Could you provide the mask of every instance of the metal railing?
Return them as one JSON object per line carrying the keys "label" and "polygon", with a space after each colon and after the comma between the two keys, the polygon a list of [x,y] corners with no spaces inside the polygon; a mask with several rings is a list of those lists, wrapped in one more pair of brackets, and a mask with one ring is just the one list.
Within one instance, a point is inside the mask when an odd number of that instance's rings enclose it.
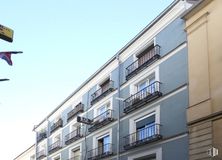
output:
{"label": "metal railing", "polygon": [[83,112],[84,110],[84,105],[80,102],[79,104],[75,106],[75,108],[70,111],[67,115],[67,120],[69,121],[71,119],[80,112]]}
{"label": "metal railing", "polygon": [[114,120],[113,114],[113,110],[109,109],[108,110],[102,113],[93,119],[92,120],[92,125],[89,129],[90,133],[91,132],[106,125]]}
{"label": "metal railing", "polygon": [[93,104],[97,101],[103,96],[104,96],[110,92],[108,91],[112,91],[114,88],[114,81],[110,80],[107,84],[96,91],[91,95],[91,104]]}
{"label": "metal railing", "polygon": [[97,148],[93,149],[89,151],[88,152],[87,157],[88,155],[88,160],[100,159],[101,158],[109,156],[113,154],[113,144],[109,143],[108,143],[106,144],[105,144]]}
{"label": "metal railing", "polygon": [[161,82],[156,81],[154,82],[148,86],[134,94],[135,95],[132,95],[128,98],[124,100],[124,112],[129,112],[129,111],[134,109],[132,108],[138,104],[141,104],[139,103],[144,101],[142,100],[146,100],[146,102],[148,102],[152,101],[152,100],[157,98],[163,94],[160,92],[160,88]]}
{"label": "metal railing", "polygon": [[42,150],[38,152],[37,151],[36,158],[39,160],[43,158],[46,157],[46,150],[44,149]]}
{"label": "metal railing", "polygon": [[79,155],[72,157],[67,160],[81,160],[81,156]]}
{"label": "metal railing", "polygon": [[37,137],[37,142],[39,142],[44,139],[48,137],[47,136],[46,131],[39,133]]}
{"label": "metal railing", "polygon": [[135,61],[126,68],[126,76],[128,80],[130,76],[130,75],[134,73],[136,71],[138,71],[147,66],[154,60],[160,57],[160,47],[161,46],[157,45],[155,47],[150,50],[144,55],[142,57]]}
{"label": "metal railing", "polygon": [[160,126],[162,125],[158,124],[152,124],[144,128],[140,129],[133,133],[124,137],[125,141],[124,149],[125,147],[125,149],[129,149],[129,148],[144,144],[160,139],[162,136],[160,134]]}
{"label": "metal railing", "polygon": [[81,127],[78,127],[78,128],[65,136],[65,144],[67,144],[67,145],[75,141],[76,140],[81,139],[79,138],[83,137],[83,132]]}
{"label": "metal railing", "polygon": [[48,149],[49,153],[50,154],[60,149],[61,147],[62,149],[62,141],[59,140],[53,143],[54,144],[49,145]]}
{"label": "metal railing", "polygon": [[60,119],[52,125],[50,129],[50,133],[54,132],[54,131],[63,126],[63,121],[60,117]]}

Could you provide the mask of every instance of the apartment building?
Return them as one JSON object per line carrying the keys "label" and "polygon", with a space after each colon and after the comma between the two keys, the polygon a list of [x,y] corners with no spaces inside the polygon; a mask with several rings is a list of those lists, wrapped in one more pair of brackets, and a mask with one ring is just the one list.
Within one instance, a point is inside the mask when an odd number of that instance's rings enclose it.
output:
{"label": "apartment building", "polygon": [[186,21],[186,28],[188,41],[189,77],[189,106],[187,110],[187,117],[190,135],[189,136],[189,154],[190,160],[194,160],[211,159],[211,157],[206,154],[209,149],[213,147],[219,150],[218,151],[219,155],[214,157],[215,160],[221,159],[222,155],[222,101],[222,56],[221,52],[222,48],[222,43],[221,39],[222,35],[222,22],[220,19],[222,16],[222,0],[202,0],[187,13],[183,16]]}
{"label": "apartment building", "polygon": [[13,159],[16,160],[35,160],[35,144],[34,144],[31,146],[23,152],[20,154],[15,158]]}
{"label": "apartment building", "polygon": [[36,135],[36,160],[94,160],[98,159],[127,160],[188,160],[188,133],[186,115],[186,109],[188,105],[188,54],[186,34],[184,30],[185,23],[181,16],[188,8],[192,6],[192,2],[179,0],[176,0],[171,4],[126,45],[78,88],[38,124],[34,128]]}

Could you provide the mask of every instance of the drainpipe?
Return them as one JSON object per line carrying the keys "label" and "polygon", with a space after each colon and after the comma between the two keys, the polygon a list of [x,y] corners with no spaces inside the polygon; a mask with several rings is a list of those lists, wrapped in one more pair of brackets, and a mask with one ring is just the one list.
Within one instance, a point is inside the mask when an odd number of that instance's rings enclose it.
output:
{"label": "drainpipe", "polygon": [[33,159],[37,160],[37,133],[35,129],[36,129],[36,128],[35,124],[33,130],[35,133],[35,158]]}
{"label": "drainpipe", "polygon": [[[120,103],[120,102],[118,99],[118,108],[117,113],[118,111],[117,116],[118,114],[118,119],[117,134],[117,160],[119,160],[120,154],[120,106],[121,108]],[[118,55],[117,53],[116,58],[118,62],[118,85],[117,90],[118,88],[118,92],[117,96],[120,97],[120,64],[119,53]]]}
{"label": "drainpipe", "polygon": [[47,150],[46,155],[46,159],[49,160],[48,147],[49,149],[49,143],[50,129],[50,123],[48,119],[48,117],[46,118],[47,124],[47,133],[46,131],[47,135],[46,133],[47,137],[46,136],[47,140],[47,143],[46,152]]}

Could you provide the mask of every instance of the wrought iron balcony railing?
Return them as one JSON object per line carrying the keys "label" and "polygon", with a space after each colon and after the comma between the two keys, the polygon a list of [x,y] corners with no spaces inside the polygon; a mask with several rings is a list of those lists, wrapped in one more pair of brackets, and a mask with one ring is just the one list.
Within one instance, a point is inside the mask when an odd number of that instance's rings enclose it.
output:
{"label": "wrought iron balcony railing", "polygon": [[76,155],[78,156],[75,156],[71,158],[67,159],[70,160],[81,160],[81,156],[80,155]]}
{"label": "wrought iron balcony railing", "polygon": [[126,79],[128,80],[138,73],[139,72],[143,70],[143,69],[147,67],[151,64],[156,60],[160,58],[160,47],[161,46],[157,45],[156,46],[146,53],[146,55],[141,57],[141,58],[137,60],[131,64],[126,68]]}
{"label": "wrought iron balcony railing", "polygon": [[160,124],[153,124],[149,126],[142,129],[140,129],[134,133],[131,134],[124,137],[125,141],[124,148],[126,150],[134,148],[148,143],[156,141],[162,138],[162,136],[160,134]]}
{"label": "wrought iron balcony railing", "polygon": [[109,144],[106,144],[97,148],[93,149],[89,151],[88,152],[87,157],[88,155],[88,160],[97,160],[113,155],[113,145],[111,143],[107,143]]}
{"label": "wrought iron balcony railing", "polygon": [[83,131],[81,127],[78,127],[78,128],[65,136],[65,144],[68,145],[77,140],[83,137]]}
{"label": "wrought iron balcony railing", "polygon": [[39,133],[37,137],[37,141],[38,143],[44,139],[47,138],[47,134],[45,130],[44,132]]}
{"label": "wrought iron balcony railing", "polygon": [[128,113],[154,100],[161,96],[162,96],[162,94],[160,90],[160,87],[161,83],[157,81],[155,81],[155,82],[146,87],[135,94],[124,100],[124,113]]}
{"label": "wrought iron balcony railing", "polygon": [[74,118],[77,114],[84,111],[84,105],[80,102],[79,104],[75,106],[75,108],[70,111],[67,115],[67,121],[69,121]]}
{"label": "wrought iron balcony railing", "polygon": [[58,129],[59,128],[63,126],[63,120],[61,118],[51,126],[50,134],[51,133],[52,133]]}
{"label": "wrought iron balcony railing", "polygon": [[95,104],[97,102],[114,90],[114,82],[110,80],[106,85],[106,87],[103,87],[94,92],[91,96],[91,105]]}
{"label": "wrought iron balcony railing", "polygon": [[55,152],[62,148],[62,141],[59,140],[54,143],[50,145],[49,144],[48,150],[49,155],[50,154]]}
{"label": "wrought iron balcony railing", "polygon": [[37,160],[40,160],[44,158],[45,156],[46,158],[46,150],[44,149],[42,150],[38,152],[37,152],[36,156]]}
{"label": "wrought iron balcony railing", "polygon": [[90,132],[92,132],[112,122],[113,120],[114,122],[113,114],[113,110],[108,109],[108,110],[94,118],[93,120],[92,118],[92,126],[87,130]]}

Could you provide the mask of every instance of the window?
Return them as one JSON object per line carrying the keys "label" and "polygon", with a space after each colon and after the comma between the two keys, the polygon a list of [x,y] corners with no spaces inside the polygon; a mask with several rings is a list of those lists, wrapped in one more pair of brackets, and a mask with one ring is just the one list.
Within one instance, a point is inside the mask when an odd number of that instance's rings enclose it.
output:
{"label": "window", "polygon": [[56,160],[61,160],[61,158],[59,154],[58,156],[56,156],[53,158],[51,159]]}
{"label": "window", "polygon": [[109,112],[108,111],[110,107],[110,103],[108,103],[104,105],[97,109],[97,116],[99,116],[98,118],[98,122],[99,120],[100,122],[109,117]]}
{"label": "window", "polygon": [[97,146],[98,144],[98,154],[102,154],[106,153],[110,151],[110,137],[111,136],[107,135],[105,137],[98,139],[97,143],[98,142]]}
{"label": "window", "polygon": [[102,93],[108,90],[110,86],[110,78],[108,78],[108,79],[104,81],[104,82],[100,84],[101,91]]}
{"label": "window", "polygon": [[78,148],[71,149],[71,155],[70,153],[71,157],[71,158],[75,158],[73,159],[78,160],[80,159],[80,147],[76,147]]}
{"label": "window", "polygon": [[137,140],[142,140],[152,136],[156,134],[155,131],[155,114],[151,115],[148,117],[141,120],[137,122],[136,123]]}
{"label": "window", "polygon": [[142,65],[150,59],[155,55],[154,45],[153,42],[150,46],[141,53],[138,55],[137,54],[138,62],[138,66],[141,66]]}
{"label": "window", "polygon": [[144,92],[144,95],[146,92],[153,93],[155,90],[155,83],[154,85],[155,79],[155,73],[152,73],[149,77],[136,85],[136,91],[139,92],[139,91]]}
{"label": "window", "polygon": [[53,139],[53,142],[59,142],[61,139],[61,135],[60,134],[56,135]]}

